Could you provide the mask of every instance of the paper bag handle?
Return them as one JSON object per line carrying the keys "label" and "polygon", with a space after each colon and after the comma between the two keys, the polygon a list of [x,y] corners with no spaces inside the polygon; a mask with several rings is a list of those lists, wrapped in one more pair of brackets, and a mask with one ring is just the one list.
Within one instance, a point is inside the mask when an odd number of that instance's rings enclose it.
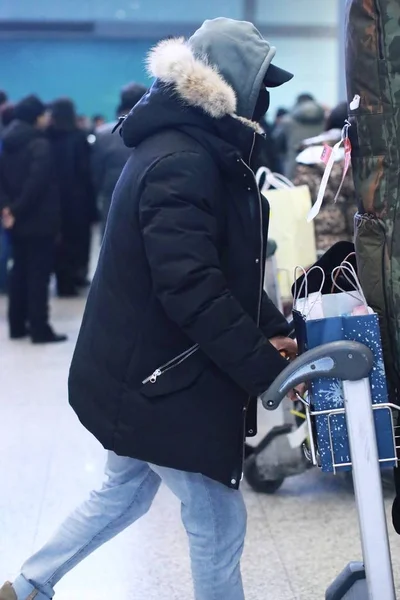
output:
{"label": "paper bag handle", "polygon": [[273,187],[276,189],[293,189],[295,186],[289,179],[282,175],[278,173],[274,173],[266,167],[260,167],[256,174],[256,181],[259,186],[261,179],[264,174],[266,177],[265,181],[262,187],[262,191],[267,190]]}
{"label": "paper bag handle", "polygon": [[[321,266],[315,265],[307,270],[303,267],[299,265],[295,267],[294,274],[295,281],[294,288],[293,299],[294,297],[294,304],[300,297],[300,295],[305,286],[305,297],[308,298],[308,281],[307,276],[314,270],[319,270],[322,274],[322,278],[321,285],[319,291],[321,293],[324,286],[326,280],[326,276],[324,271]],[[304,278],[298,290],[297,289],[297,270],[302,270]]]}
{"label": "paper bag handle", "polygon": [[365,306],[368,308],[368,304],[363,291],[356,272],[353,266],[349,263],[344,261],[340,266],[333,269],[332,274],[332,280],[336,288],[342,292],[348,294],[353,297],[351,292],[344,290],[338,285],[334,274],[338,271],[346,271],[351,274],[355,281],[352,281],[346,278],[349,283],[354,284],[355,291],[359,293]]}
{"label": "paper bag handle", "polygon": [[[332,281],[331,294],[333,294],[336,286],[337,287],[337,280],[340,275],[341,271],[340,268],[335,275],[334,278],[332,275]],[[350,252],[345,258],[342,262],[341,265],[348,264],[352,265],[348,262],[349,260],[352,256],[356,256],[356,252]],[[343,273],[344,276],[348,282],[348,283],[352,284],[353,282],[349,280],[347,276]]]}

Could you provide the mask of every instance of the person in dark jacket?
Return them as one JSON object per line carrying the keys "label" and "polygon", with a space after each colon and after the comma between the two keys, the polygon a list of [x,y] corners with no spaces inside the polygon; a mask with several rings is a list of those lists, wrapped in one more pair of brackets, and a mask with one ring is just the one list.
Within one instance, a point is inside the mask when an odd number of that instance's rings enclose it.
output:
{"label": "person in dark jacket", "polygon": [[[258,167],[266,167],[274,173],[283,173],[283,165],[280,159],[279,153],[273,136],[273,129],[271,125],[264,116],[260,121],[260,125],[263,131],[265,138],[264,152],[260,152],[259,163]],[[257,172],[257,166],[255,166],[255,172]]]}
{"label": "person in dark jacket", "polygon": [[301,145],[304,139],[313,137],[318,135],[325,130],[325,110],[314,98],[311,94],[305,93],[298,96],[294,107],[290,114],[282,118],[279,127],[275,129],[275,138],[280,154],[285,150],[284,167],[284,175],[290,179],[294,176],[297,167],[296,158],[300,150]]}
{"label": "person in dark jacket", "polygon": [[[5,91],[1,90],[0,91],[0,112],[1,114],[3,110],[7,105],[8,101],[8,97]],[[4,125],[1,118],[0,120],[0,137],[2,134],[2,132],[4,128]]]}
{"label": "person in dark jacket", "polygon": [[46,126],[47,120],[46,107],[36,96],[29,96],[16,105],[14,114],[15,118],[6,129],[2,138],[2,150],[0,156],[0,207],[2,211],[3,226],[10,231],[12,247],[13,261],[9,289],[9,315],[10,337],[18,340],[29,334],[35,343],[63,342],[67,337],[55,334],[48,322],[48,290],[49,278],[53,267],[55,238],[59,230],[59,199],[54,179],[50,147],[41,130]]}
{"label": "person in dark jacket", "polygon": [[[11,250],[9,238],[9,233],[4,229],[0,219],[0,294],[7,294],[8,278],[8,270],[11,257]],[[0,106],[0,152],[1,154],[2,142],[2,131],[11,123],[14,118],[15,106],[7,103]],[[0,93],[0,103],[1,101],[1,91]]]}
{"label": "person in dark jacket", "polygon": [[36,600],[52,598],[57,580],[87,555],[149,510],[162,479],[182,502],[182,518],[189,537],[196,600],[244,600],[240,563],[246,528],[246,513],[240,490],[245,436],[256,434],[256,404],[253,398],[264,392],[288,362],[278,352],[285,349],[293,356],[297,349],[295,342],[287,338],[288,324],[263,291],[268,209],[260,197],[252,168],[263,141],[253,120],[258,99],[267,102],[266,87],[276,87],[293,76],[271,64],[275,51],[251,23],[218,19],[206,22],[189,40],[165,40],[149,54],[149,70],[156,79],[149,93],[135,107],[122,126],[123,140],[133,151],[116,188],[96,274],[92,285],[69,377],[69,400],[82,422],[109,451],[106,485],[68,518],[57,535],[24,566],[13,587],[5,585],[0,599],[22,600],[37,590]]}
{"label": "person in dark jacket", "polygon": [[126,146],[118,133],[113,133],[119,119],[128,113],[137,103],[147,91],[146,87],[137,83],[131,83],[123,88],[121,92],[120,103],[116,112],[117,120],[103,125],[95,130],[96,141],[93,147],[93,156],[92,160],[94,179],[98,196],[98,203],[101,213],[102,229],[104,233],[112,197],[116,184],[127,161],[131,153],[131,149]]}
{"label": "person in dark jacket", "polygon": [[57,288],[59,297],[73,297],[78,295],[78,287],[86,277],[90,254],[91,227],[96,218],[96,198],[91,169],[90,145],[84,132],[76,126],[76,114],[73,102],[67,98],[60,98],[51,104],[51,123],[47,132],[51,147],[61,205],[61,234],[57,247],[56,268]]}

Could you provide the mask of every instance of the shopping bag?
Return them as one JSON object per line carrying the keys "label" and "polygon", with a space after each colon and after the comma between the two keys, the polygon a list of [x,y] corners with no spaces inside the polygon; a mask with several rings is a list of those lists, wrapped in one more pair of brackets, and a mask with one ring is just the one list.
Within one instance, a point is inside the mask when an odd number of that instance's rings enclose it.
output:
{"label": "shopping bag", "polygon": [[[370,377],[372,403],[378,405],[388,402],[388,397],[378,317],[369,308],[365,314],[355,316],[351,314],[359,305],[361,293],[356,288],[347,299],[349,305],[353,307],[350,313],[344,313],[343,297],[340,310],[342,314],[316,319],[309,319],[306,314],[294,309],[293,316],[299,351],[303,352],[333,341],[349,340],[363,343],[373,352],[374,364]],[[344,414],[325,415],[315,416],[315,422],[321,466],[322,470],[328,472],[351,469],[351,462],[346,423]],[[341,380],[321,378],[310,383],[310,398],[313,411],[327,411],[344,407],[343,389]],[[379,457],[387,462],[380,463],[382,467],[394,467],[395,446],[393,438],[393,425],[390,410],[374,410]],[[326,310],[323,303],[327,295],[322,295],[322,311]]]}
{"label": "shopping bag", "polygon": [[291,297],[292,274],[297,264],[308,266],[312,265],[316,260],[317,255],[315,238],[314,225],[307,222],[307,217],[310,211],[312,204],[310,192],[308,186],[295,187],[290,181],[280,175],[271,173],[268,169],[262,168],[257,172],[257,181],[265,180],[261,190],[269,202],[270,208],[269,237],[277,243],[276,260],[278,272],[278,282],[283,300]]}

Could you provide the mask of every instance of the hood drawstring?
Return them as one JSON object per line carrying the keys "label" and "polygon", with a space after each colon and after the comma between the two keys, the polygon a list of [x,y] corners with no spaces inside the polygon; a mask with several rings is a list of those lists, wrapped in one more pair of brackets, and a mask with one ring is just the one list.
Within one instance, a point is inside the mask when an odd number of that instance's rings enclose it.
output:
{"label": "hood drawstring", "polygon": [[[113,134],[121,127],[127,116],[128,115],[123,115],[125,116],[120,116],[117,123],[112,130],[112,134]],[[121,136],[121,131],[120,134]]]}

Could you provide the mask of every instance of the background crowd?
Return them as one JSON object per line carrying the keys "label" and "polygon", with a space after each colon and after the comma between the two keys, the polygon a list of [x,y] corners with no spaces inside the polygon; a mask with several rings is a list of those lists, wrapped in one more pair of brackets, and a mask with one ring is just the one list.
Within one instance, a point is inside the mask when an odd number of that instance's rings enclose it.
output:
{"label": "background crowd", "polygon": [[[2,217],[0,232],[0,292],[9,296],[9,332],[12,340],[30,336],[34,343],[64,342],[66,336],[56,333],[49,324],[48,299],[50,278],[54,273],[58,297],[75,298],[90,284],[89,271],[92,228],[98,221],[104,233],[113,191],[130,152],[124,145],[118,131],[113,134],[120,118],[127,114],[147,91],[142,84],[130,83],[121,90],[114,121],[109,123],[98,113],[92,119],[77,113],[74,103],[70,98],[58,98],[48,105],[32,94],[12,104],[5,92],[0,91],[0,206]],[[344,102],[332,110],[320,105],[311,94],[300,94],[292,108],[279,108],[272,123],[265,116],[260,123],[267,140],[263,162],[271,171],[281,173],[298,185],[307,184],[310,189],[312,200],[316,199],[324,168],[320,153],[326,144],[332,146],[339,140],[346,118],[347,107]],[[334,201],[343,173],[344,153],[337,152],[323,207],[315,221],[316,246],[320,254],[338,240],[351,240],[353,236],[353,220],[356,207],[351,173],[347,174],[338,198]]]}

